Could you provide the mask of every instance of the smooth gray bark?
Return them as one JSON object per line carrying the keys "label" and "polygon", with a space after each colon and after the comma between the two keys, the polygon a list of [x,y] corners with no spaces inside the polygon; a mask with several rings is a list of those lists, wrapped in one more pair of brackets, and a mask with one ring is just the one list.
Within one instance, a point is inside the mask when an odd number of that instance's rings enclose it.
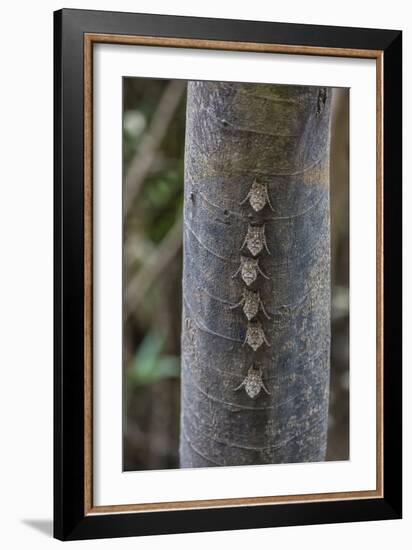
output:
{"label": "smooth gray bark", "polygon": [[[233,83],[189,82],[188,88],[185,169],[182,376],[180,461],[182,467],[323,461],[326,453],[329,392],[330,334],[330,233],[329,210],[329,155],[331,90],[325,88]],[[240,250],[250,226],[264,227],[268,252],[264,246],[256,255],[259,266],[268,279],[258,272],[255,282],[247,286],[240,273],[234,277],[243,256],[254,257],[247,246]],[[256,351],[248,344],[257,340],[247,332],[248,322],[243,306],[233,308],[241,299],[245,288],[259,291],[268,319],[260,306],[257,318],[270,347],[263,343]],[[248,200],[241,204],[250,191],[255,178],[266,187],[270,202],[256,212]],[[247,392],[252,386],[243,384],[253,363],[260,365],[264,387],[254,399]]]}

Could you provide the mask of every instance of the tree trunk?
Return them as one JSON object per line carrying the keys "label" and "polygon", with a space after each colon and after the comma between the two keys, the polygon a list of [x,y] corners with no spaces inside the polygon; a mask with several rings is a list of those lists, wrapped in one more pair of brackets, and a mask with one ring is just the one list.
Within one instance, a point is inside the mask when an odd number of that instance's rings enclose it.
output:
{"label": "tree trunk", "polygon": [[182,374],[180,467],[194,467],[323,461],[326,453],[329,392],[330,342],[330,246],[329,191],[330,89],[298,86],[202,82],[189,82],[188,87],[185,166]]}

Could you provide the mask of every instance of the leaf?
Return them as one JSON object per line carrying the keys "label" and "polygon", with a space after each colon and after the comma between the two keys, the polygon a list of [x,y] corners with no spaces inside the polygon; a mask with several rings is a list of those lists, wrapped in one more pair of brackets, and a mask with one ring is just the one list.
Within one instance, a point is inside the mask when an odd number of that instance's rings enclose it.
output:
{"label": "leaf", "polygon": [[151,384],[161,379],[176,377],[179,375],[179,357],[168,355],[162,356],[161,354],[164,342],[164,338],[154,331],[149,331],[139,347],[135,356],[126,372],[129,380],[134,385],[139,386]]}

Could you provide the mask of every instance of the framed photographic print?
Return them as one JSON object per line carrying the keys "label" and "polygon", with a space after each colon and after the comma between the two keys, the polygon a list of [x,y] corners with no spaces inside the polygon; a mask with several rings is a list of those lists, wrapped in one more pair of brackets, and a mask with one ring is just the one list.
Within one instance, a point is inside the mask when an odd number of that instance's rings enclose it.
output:
{"label": "framed photographic print", "polygon": [[401,31],[75,10],[55,12],[55,330],[55,537],[66,540],[401,518],[401,427]]}

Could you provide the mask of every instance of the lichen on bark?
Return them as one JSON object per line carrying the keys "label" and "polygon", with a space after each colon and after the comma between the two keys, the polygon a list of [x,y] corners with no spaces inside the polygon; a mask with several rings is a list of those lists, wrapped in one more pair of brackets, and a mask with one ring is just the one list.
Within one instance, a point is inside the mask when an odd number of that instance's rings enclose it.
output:
{"label": "lichen on bark", "polygon": [[[314,87],[210,82],[189,82],[188,87],[185,165],[181,429],[180,450],[180,467],[195,467],[318,461],[325,460],[329,396],[330,306],[329,145],[331,89]],[[245,284],[240,276],[234,277],[244,252],[240,250],[249,226],[264,224],[264,236],[269,253],[259,251],[257,263],[269,280],[258,274],[250,289],[257,291],[269,319],[260,311],[257,316],[271,347],[264,344],[256,349],[244,345],[248,324],[242,307],[233,308],[241,300]],[[252,400],[245,391],[235,391],[247,377],[252,364],[258,364],[266,391],[262,391]],[[245,200],[255,180],[265,185],[269,200],[258,212]]]}

